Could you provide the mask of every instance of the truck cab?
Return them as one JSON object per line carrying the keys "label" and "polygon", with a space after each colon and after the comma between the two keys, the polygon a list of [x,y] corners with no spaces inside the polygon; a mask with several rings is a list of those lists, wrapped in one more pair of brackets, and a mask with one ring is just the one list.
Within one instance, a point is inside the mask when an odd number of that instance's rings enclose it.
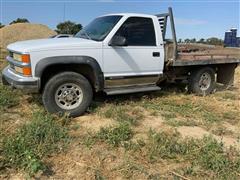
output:
{"label": "truck cab", "polygon": [[[190,88],[193,92],[200,94],[209,94],[214,90],[215,74],[219,76],[219,82],[227,83],[231,81],[234,75],[234,70],[239,63],[239,59],[231,59],[227,62],[221,60],[217,61],[206,59],[197,62],[181,59],[178,60],[176,36],[173,16],[171,7],[169,12],[157,15],[152,15],[125,13],[119,14],[111,14],[98,17],[74,36],[69,38],[58,38],[24,41],[11,44],[7,47],[9,54],[7,58],[9,65],[3,71],[3,82],[14,87],[42,94],[43,103],[47,111],[54,113],[68,113],[71,117],[82,115],[89,106],[92,100],[93,96],[96,92],[104,92],[109,95],[127,93],[160,90],[159,84],[163,81],[170,80],[183,79],[188,80]],[[173,39],[170,41],[165,38],[168,17],[170,20],[171,30]],[[228,70],[229,77],[222,76],[224,68]]]}

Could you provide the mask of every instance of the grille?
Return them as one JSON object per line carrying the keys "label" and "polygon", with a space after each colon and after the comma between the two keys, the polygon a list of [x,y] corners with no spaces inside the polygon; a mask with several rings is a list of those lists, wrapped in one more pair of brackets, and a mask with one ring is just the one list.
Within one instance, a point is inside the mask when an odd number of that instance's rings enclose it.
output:
{"label": "grille", "polygon": [[9,55],[12,59],[13,57],[13,52],[9,51]]}

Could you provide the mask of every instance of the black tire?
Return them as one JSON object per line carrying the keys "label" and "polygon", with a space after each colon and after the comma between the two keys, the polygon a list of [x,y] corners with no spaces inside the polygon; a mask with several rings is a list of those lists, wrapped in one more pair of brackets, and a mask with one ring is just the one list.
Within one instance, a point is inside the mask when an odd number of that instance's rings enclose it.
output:
{"label": "black tire", "polygon": [[[191,72],[191,75],[190,75],[188,88],[189,92],[194,93],[201,96],[204,96],[212,93],[215,88],[215,83],[216,85],[215,78],[215,72],[212,68],[208,67],[204,67],[204,68],[197,69]],[[211,79],[206,82],[210,82],[202,85],[203,81],[201,79],[202,76],[204,79],[204,76],[207,76]],[[207,87],[202,87],[203,85]],[[208,85],[205,85],[206,84]]]}
{"label": "black tire", "polygon": [[[71,117],[76,117],[81,115],[86,111],[89,106],[91,102],[93,97],[93,93],[92,88],[89,82],[85,77],[78,73],[74,72],[62,72],[58,74],[57,74],[50,79],[46,84],[43,93],[42,97],[43,103],[47,111],[51,113],[57,113],[64,114],[65,113]],[[81,97],[81,103],[79,99],[80,104],[75,107],[72,109],[65,109],[59,106],[59,102],[56,98],[56,92],[60,90],[61,92],[61,97],[63,92],[65,93],[66,89],[62,90],[61,89],[60,87],[65,85],[66,84],[72,84],[80,88],[82,94]],[[69,91],[68,94],[70,94]]]}

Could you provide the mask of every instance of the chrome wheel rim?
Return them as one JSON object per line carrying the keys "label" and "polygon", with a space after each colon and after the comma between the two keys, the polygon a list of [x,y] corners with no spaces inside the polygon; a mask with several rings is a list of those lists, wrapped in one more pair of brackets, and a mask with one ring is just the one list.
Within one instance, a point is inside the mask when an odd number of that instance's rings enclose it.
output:
{"label": "chrome wheel rim", "polygon": [[209,73],[205,72],[205,74],[204,72],[200,78],[199,85],[199,86],[202,91],[205,91],[210,87],[211,83],[211,77]]}
{"label": "chrome wheel rim", "polygon": [[66,83],[58,87],[55,93],[55,101],[57,105],[61,108],[65,110],[71,110],[76,108],[82,103],[83,97],[83,93],[81,87],[75,84],[71,83]]}

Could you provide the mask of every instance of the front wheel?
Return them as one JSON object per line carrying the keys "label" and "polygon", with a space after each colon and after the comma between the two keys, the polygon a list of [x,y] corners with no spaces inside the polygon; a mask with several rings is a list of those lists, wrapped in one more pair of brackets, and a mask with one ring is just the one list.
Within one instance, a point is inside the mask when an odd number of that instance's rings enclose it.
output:
{"label": "front wheel", "polygon": [[80,74],[73,72],[62,72],[52,77],[47,83],[44,89],[42,99],[43,99],[43,103],[47,111],[51,113],[58,113],[63,114],[65,113],[71,117],[74,117],[82,115],[86,110],[89,106],[92,100],[93,95],[92,88],[89,82],[85,77]]}
{"label": "front wheel", "polygon": [[215,88],[215,73],[213,69],[209,67],[203,67],[205,68],[198,69],[192,72],[189,79],[189,91],[194,93],[198,95],[207,95],[211,93],[212,93]]}

